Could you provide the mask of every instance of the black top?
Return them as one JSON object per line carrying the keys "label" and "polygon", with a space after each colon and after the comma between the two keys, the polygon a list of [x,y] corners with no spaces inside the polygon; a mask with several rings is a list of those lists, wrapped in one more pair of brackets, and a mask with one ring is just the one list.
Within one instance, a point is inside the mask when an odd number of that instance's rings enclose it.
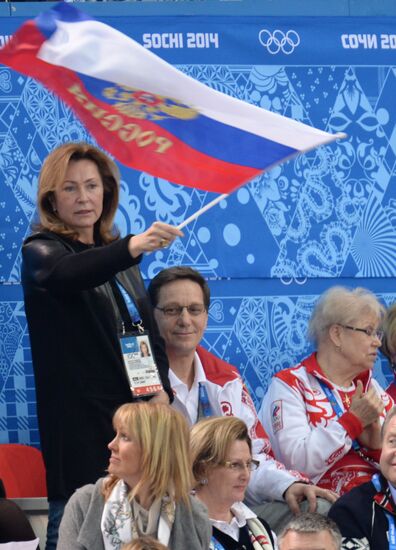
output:
{"label": "black top", "polygon": [[5,498],[6,496],[6,494],[4,486],[2,479],[0,479],[0,498]]}
{"label": "black top", "polygon": [[389,550],[389,526],[386,513],[390,513],[396,523],[396,506],[392,498],[388,484],[385,478],[380,475],[381,491],[377,491],[372,482],[367,482],[354,488],[340,497],[332,506],[329,511],[328,516],[337,523],[343,538],[343,548],[381,550]]}
{"label": "black top", "polygon": [[27,518],[24,513],[13,501],[1,498],[0,499],[0,544],[13,542],[28,541],[36,540],[36,536]]}
{"label": "black top", "polygon": [[[213,537],[223,546],[224,550],[254,550],[253,544],[250,540],[250,537],[247,524],[245,526],[239,529],[239,540],[237,541],[217,528],[213,526],[212,531]],[[267,535],[271,542],[274,547],[274,542],[271,529],[269,525],[265,521],[260,518],[258,518],[261,523],[263,527],[263,534]]]}
{"label": "black top", "polygon": [[50,499],[68,498],[78,487],[94,481],[105,474],[109,456],[107,445],[113,436],[112,417],[116,407],[133,400],[122,359],[118,335],[118,328],[121,315],[111,286],[116,277],[135,301],[145,328],[151,335],[154,353],[165,390],[172,395],[168,377],[168,364],[164,344],[156,325],[138,265],[142,257],[133,259],[128,252],[129,236],[104,246],[91,246],[48,232],[33,234],[23,245],[22,281],[35,377],[39,425],[42,449],[47,472],[48,495]]}
{"label": "black top", "polygon": [[223,546],[224,550],[255,550],[251,542],[247,526],[239,529],[239,540],[238,542],[228,535],[224,533],[215,527],[212,528],[214,538]]}

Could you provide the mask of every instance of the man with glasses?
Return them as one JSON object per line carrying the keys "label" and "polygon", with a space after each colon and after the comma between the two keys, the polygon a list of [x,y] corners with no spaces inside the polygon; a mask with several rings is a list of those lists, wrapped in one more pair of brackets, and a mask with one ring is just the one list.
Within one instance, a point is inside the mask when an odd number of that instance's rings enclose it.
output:
{"label": "man with glasses", "polygon": [[[170,368],[169,379],[175,395],[173,406],[185,415],[192,425],[201,418],[211,416],[233,415],[240,418],[247,424],[253,444],[253,453],[260,461],[260,467],[253,473],[247,494],[248,505],[260,505],[265,501],[278,501],[270,504],[270,510],[260,509],[260,513],[270,524],[273,529],[278,529],[289,519],[291,511],[295,513],[299,511],[299,502],[308,498],[310,509],[315,510],[317,495],[333,502],[335,496],[328,492],[306,483],[307,479],[297,472],[286,470],[283,465],[273,459],[271,448],[266,434],[259,420],[252,400],[236,368],[220,359],[199,345],[207,325],[210,296],[209,287],[201,275],[195,270],[185,267],[174,267],[161,271],[151,282],[148,291],[154,310],[154,314],[162,336],[165,341]],[[289,504],[290,509],[286,506],[284,500]]]}

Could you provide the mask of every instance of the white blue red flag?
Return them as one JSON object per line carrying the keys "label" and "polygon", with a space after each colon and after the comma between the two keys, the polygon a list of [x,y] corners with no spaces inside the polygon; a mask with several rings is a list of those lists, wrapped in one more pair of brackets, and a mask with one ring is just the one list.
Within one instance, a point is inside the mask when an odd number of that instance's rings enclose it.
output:
{"label": "white blue red flag", "polygon": [[60,3],[23,24],[0,52],[0,62],[41,82],[65,101],[74,111],[99,144],[123,164],[179,184],[220,193],[228,193],[265,170],[295,155],[331,141],[339,137],[257,107],[214,90],[184,74],[130,38],[111,27],[94,19],[67,3]]}

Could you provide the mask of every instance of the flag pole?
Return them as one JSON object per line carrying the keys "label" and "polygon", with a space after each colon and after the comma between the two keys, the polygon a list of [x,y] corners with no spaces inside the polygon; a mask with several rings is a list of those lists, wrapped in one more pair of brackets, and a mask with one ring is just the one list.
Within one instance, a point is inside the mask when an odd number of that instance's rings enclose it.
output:
{"label": "flag pole", "polygon": [[218,196],[213,200],[200,209],[190,216],[180,224],[176,227],[180,230],[183,228],[188,224],[197,218],[202,214],[229,196],[229,194],[223,194]]}

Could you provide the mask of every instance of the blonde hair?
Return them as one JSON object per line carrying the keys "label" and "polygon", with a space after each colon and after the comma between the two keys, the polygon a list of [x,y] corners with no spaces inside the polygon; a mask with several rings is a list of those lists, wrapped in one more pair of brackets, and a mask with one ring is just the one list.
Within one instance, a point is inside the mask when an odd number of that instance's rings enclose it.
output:
{"label": "blonde hair", "polygon": [[380,348],[382,352],[389,360],[392,364],[392,355],[396,354],[396,302],[391,306],[390,306],[386,312],[383,322],[382,327],[384,331],[384,337]]}
{"label": "blonde hair", "polygon": [[111,242],[118,237],[113,226],[113,221],[118,206],[120,174],[117,166],[107,155],[97,148],[87,143],[69,143],[59,146],[48,155],[43,164],[39,176],[37,201],[40,221],[35,227],[36,230],[48,230],[64,236],[76,239],[78,236],[77,232],[64,224],[53,207],[54,191],[60,188],[65,179],[66,172],[71,161],[88,160],[92,161],[97,167],[102,180],[104,189],[103,210],[101,215],[95,226],[95,235],[99,236],[104,244]]}
{"label": "blonde hair", "polygon": [[247,427],[245,423],[238,418],[231,416],[213,417],[200,421],[192,427],[190,437],[190,452],[195,486],[197,486],[207,470],[208,469],[220,465],[226,461],[230,446],[234,441],[246,441],[249,447],[250,453],[252,450],[252,446]]}
{"label": "blonde hair", "polygon": [[[124,404],[116,412],[113,419],[115,429],[120,428],[129,435],[137,440],[141,451],[141,478],[135,487],[131,488],[130,497],[131,499],[139,493],[143,486],[148,489],[149,496],[154,499],[159,499],[168,494],[175,502],[182,501],[189,506],[189,494],[191,487],[192,475],[189,457],[189,428],[183,415],[166,404],[140,402]],[[103,493],[106,500],[108,498],[114,486],[120,479],[110,474],[106,479],[103,486]]]}
{"label": "blonde hair", "polygon": [[147,536],[142,536],[129,543],[125,544],[121,546],[121,550],[167,550],[168,547],[165,546],[157,540],[150,536],[146,535]]}
{"label": "blonde hair", "polygon": [[333,325],[339,324],[343,325],[359,322],[359,318],[366,312],[373,313],[380,322],[384,314],[385,309],[374,294],[368,290],[360,287],[354,289],[350,289],[340,286],[334,286],[323,293],[316,304],[308,326],[308,335],[311,341],[317,345],[326,335],[329,328]]}

